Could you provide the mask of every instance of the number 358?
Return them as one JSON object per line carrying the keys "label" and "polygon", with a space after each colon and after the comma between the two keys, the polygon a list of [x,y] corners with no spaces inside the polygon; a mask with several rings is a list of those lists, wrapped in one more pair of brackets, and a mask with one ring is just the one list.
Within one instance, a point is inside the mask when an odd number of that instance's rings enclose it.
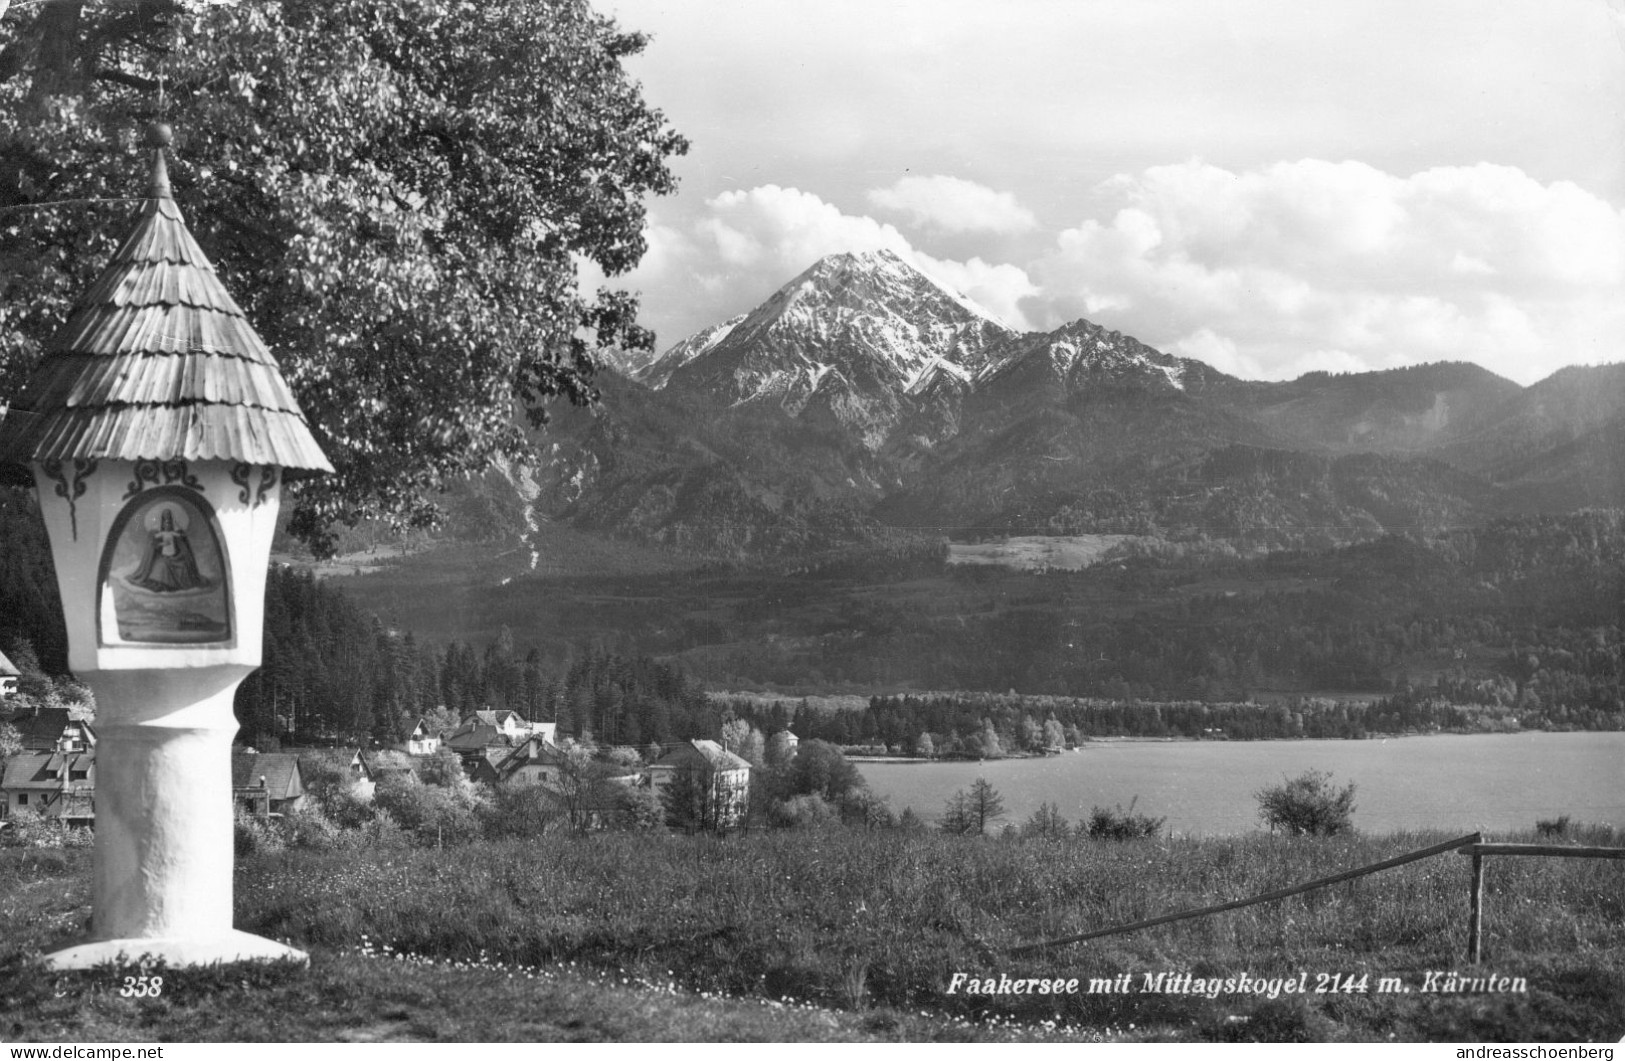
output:
{"label": "number 358", "polygon": [[119,992],[120,997],[131,998],[157,997],[161,995],[163,987],[163,978],[159,976],[143,976],[128,976],[123,978],[123,985]]}

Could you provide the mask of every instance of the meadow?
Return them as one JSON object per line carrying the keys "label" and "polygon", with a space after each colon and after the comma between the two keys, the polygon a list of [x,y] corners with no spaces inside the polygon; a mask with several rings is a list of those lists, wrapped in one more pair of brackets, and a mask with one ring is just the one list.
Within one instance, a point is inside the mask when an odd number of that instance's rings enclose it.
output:
{"label": "meadow", "polygon": [[[1485,963],[1466,965],[1468,859],[1451,853],[1281,901],[1081,944],[1011,956],[1011,948],[1301,883],[1449,839],[1434,832],[1291,839],[1270,835],[1107,842],[1068,839],[951,837],[928,831],[828,828],[727,837],[609,834],[417,849],[294,850],[245,857],[237,872],[237,925],[309,949],[312,968],[178,976],[175,991],[146,1009],[112,996],[110,974],[46,974],[34,962],[86,917],[88,862],[85,851],[0,851],[0,1003],[14,1038],[333,1038],[350,1028],[386,1028],[396,1038],[656,1038],[687,1035],[704,1038],[1427,1041],[1617,1040],[1625,1030],[1625,887],[1618,861],[1493,858],[1486,873]],[[1312,993],[1187,995],[1141,991],[1088,993],[1089,980],[1162,973],[1208,977],[1307,978]],[[1077,994],[978,996],[947,992],[954,976],[1080,979]],[[1423,992],[1429,972],[1521,977],[1528,990],[1507,995]],[[1313,993],[1319,974],[1335,975],[1367,989]],[[1582,843],[1620,843],[1612,829],[1582,831]],[[1410,991],[1378,993],[1381,977],[1397,977]],[[515,1025],[514,996],[533,998]]]}

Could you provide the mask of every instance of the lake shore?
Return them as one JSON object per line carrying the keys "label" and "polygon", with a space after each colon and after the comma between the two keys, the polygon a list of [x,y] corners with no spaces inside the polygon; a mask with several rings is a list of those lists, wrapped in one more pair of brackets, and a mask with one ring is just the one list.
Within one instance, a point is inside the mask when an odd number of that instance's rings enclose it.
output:
{"label": "lake shore", "polygon": [[1426,740],[1363,740],[1325,739],[1226,741],[1113,738],[1087,741],[1082,752],[1027,758],[859,763],[871,787],[898,811],[911,806],[922,818],[935,819],[951,795],[983,776],[1004,795],[1008,821],[1019,823],[1045,803],[1055,804],[1070,821],[1085,819],[1093,807],[1125,806],[1137,799],[1140,812],[1167,818],[1167,829],[1187,835],[1235,835],[1258,830],[1255,793],[1261,788],[1313,768],[1358,785],[1355,826],[1364,832],[1391,833],[1437,828],[1532,829],[1536,821],[1568,815],[1575,823],[1625,824],[1625,733],[1554,733],[1531,731],[1517,734],[1428,734]]}

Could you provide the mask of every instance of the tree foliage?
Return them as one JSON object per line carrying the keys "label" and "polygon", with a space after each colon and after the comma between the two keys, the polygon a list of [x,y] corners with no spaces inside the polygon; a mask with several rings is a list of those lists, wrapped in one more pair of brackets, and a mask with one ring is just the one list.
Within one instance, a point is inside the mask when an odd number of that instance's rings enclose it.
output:
{"label": "tree foliage", "polygon": [[223,279],[273,349],[338,474],[299,486],[294,530],[320,546],[334,522],[370,517],[423,526],[438,515],[427,495],[456,478],[528,452],[518,407],[540,425],[549,398],[591,402],[595,351],[651,347],[654,338],[635,323],[636,299],[622,292],[578,290],[579,265],[613,277],[633,267],[644,252],[642,197],[674,189],[667,161],[687,147],[621,66],[647,42],[574,0],[260,0],[229,4],[143,0],[103,6],[58,1],[20,10],[0,28],[0,272],[7,295],[0,309],[0,393],[11,393],[129,227],[146,179],[137,148],[141,125],[159,116],[176,128],[171,170],[177,201]]}
{"label": "tree foliage", "polygon": [[1352,782],[1340,790],[1333,787],[1330,772],[1309,770],[1299,776],[1256,792],[1261,820],[1273,831],[1278,828],[1292,835],[1330,836],[1353,831],[1352,818],[1356,785]]}

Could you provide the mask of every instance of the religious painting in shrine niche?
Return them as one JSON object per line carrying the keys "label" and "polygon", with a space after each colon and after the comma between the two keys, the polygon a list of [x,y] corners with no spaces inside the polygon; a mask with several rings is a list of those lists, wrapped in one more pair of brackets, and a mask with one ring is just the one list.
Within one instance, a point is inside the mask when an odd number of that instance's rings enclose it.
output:
{"label": "religious painting in shrine niche", "polygon": [[223,550],[205,501],[184,491],[161,489],[137,495],[120,515],[102,567],[102,637],[103,643],[204,644],[230,640],[230,604]]}

